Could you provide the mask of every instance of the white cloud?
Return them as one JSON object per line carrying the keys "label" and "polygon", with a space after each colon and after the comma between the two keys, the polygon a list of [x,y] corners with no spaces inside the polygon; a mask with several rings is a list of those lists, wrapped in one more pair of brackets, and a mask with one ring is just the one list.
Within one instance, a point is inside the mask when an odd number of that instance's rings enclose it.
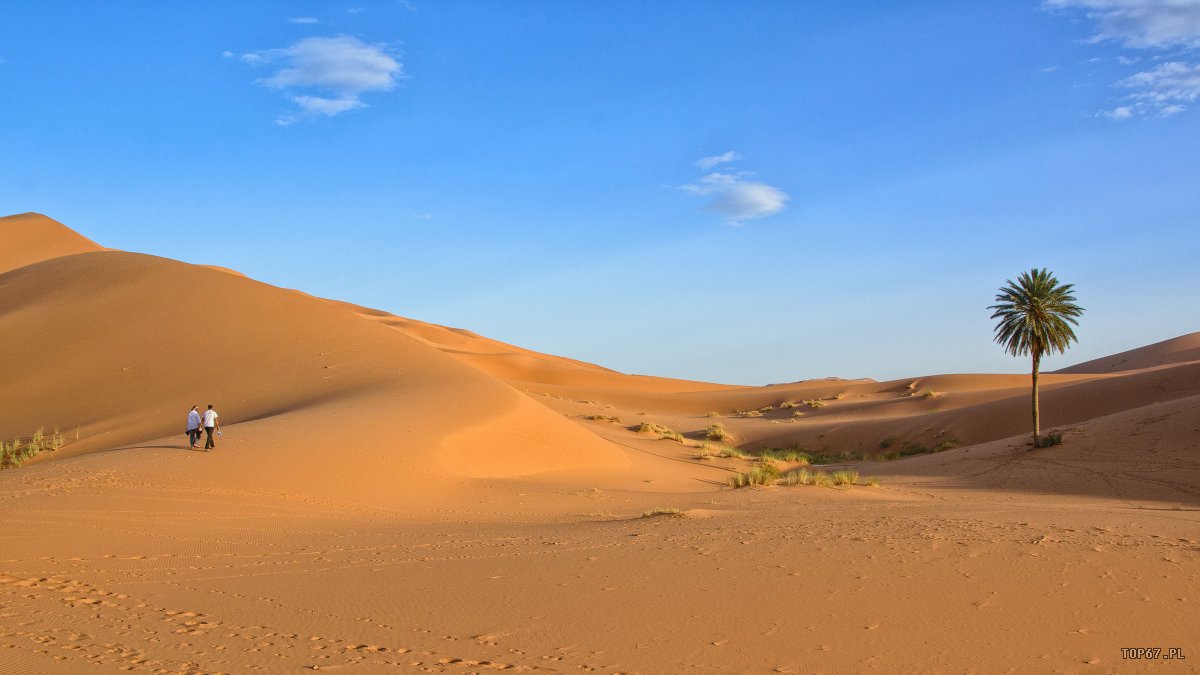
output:
{"label": "white cloud", "polygon": [[[391,90],[403,75],[403,66],[385,47],[367,44],[349,36],[304,38],[285,48],[246,53],[240,59],[251,67],[278,63],[280,67],[274,74],[258,81],[264,86],[284,92],[291,101],[297,105],[300,114],[305,117],[332,116],[367,105],[359,98],[366,92]],[[295,115],[284,115],[276,121],[281,124],[289,124],[297,119]]]}
{"label": "white cloud", "polygon": [[295,17],[287,19],[289,22],[294,24],[309,25],[315,24],[319,23],[318,19],[311,17]]}
{"label": "white cloud", "polygon": [[734,151],[728,151],[723,154],[699,159],[695,163],[698,167],[704,170],[709,170],[718,165],[725,163],[733,162],[744,158],[740,154]]}
{"label": "white cloud", "polygon": [[290,99],[299,106],[304,112],[329,116],[333,116],[343,112],[366,106],[360,100],[352,98],[327,98],[315,96],[295,96]]}
{"label": "white cloud", "polygon": [[1099,25],[1092,42],[1111,41],[1133,48],[1200,47],[1200,3],[1195,0],[1046,0],[1045,6],[1052,9],[1073,10],[1082,10]]}
{"label": "white cloud", "polygon": [[706,209],[721,214],[729,223],[739,224],[743,221],[765,217],[777,213],[783,209],[789,198],[783,191],[768,184],[746,180],[744,173],[735,174],[714,172],[702,177],[695,182],[680,186],[680,189],[693,194],[712,198]]}
{"label": "white cloud", "polygon": [[1164,117],[1182,112],[1186,108],[1185,104],[1194,103],[1200,96],[1200,64],[1192,65],[1181,62],[1169,62],[1158,65],[1154,69],[1137,73],[1118,82],[1119,86],[1132,90],[1128,97],[1132,104],[1116,110],[1128,110],[1128,117],[1135,114],[1144,115],[1152,114]]}
{"label": "white cloud", "polygon": [[[1097,30],[1089,42],[1110,41],[1133,50],[1153,50],[1159,52],[1145,55],[1150,61],[1160,61],[1156,67],[1126,77],[1116,82],[1116,86],[1130,91],[1121,105],[1098,115],[1118,121],[1147,116],[1167,117],[1184,111],[1188,105],[1200,98],[1200,64],[1190,58],[1200,46],[1200,0],[1045,0],[1044,6],[1053,10],[1081,10],[1097,24]],[[1140,56],[1118,55],[1115,62],[1122,66],[1131,66],[1142,60]],[[1171,61],[1163,61],[1163,50],[1174,50]]]}

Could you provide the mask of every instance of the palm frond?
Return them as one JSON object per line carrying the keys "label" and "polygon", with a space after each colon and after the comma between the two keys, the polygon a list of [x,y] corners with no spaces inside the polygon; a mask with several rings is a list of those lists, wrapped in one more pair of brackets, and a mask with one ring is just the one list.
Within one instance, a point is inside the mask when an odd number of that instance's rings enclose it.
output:
{"label": "palm frond", "polygon": [[993,311],[991,318],[997,320],[994,340],[1013,356],[1044,355],[1054,352],[1064,353],[1077,338],[1072,327],[1078,324],[1078,319],[1085,310],[1076,304],[1072,284],[1061,284],[1048,269],[1034,269],[1021,274],[1016,281],[1008,280],[995,297],[995,304],[987,308]]}

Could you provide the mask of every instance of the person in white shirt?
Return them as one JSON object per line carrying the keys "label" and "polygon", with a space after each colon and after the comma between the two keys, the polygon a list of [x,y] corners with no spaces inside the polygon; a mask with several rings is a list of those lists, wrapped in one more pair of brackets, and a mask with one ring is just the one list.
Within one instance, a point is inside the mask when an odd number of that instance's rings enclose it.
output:
{"label": "person in white shirt", "polygon": [[219,430],[218,413],[213,409],[213,405],[209,404],[203,415],[203,426],[205,431],[206,437],[205,451],[208,451],[215,447],[214,437],[213,439],[214,430]]}
{"label": "person in white shirt", "polygon": [[199,448],[197,444],[201,434],[201,415],[198,410],[199,406],[194,404],[187,416],[187,425],[186,429],[191,449]]}

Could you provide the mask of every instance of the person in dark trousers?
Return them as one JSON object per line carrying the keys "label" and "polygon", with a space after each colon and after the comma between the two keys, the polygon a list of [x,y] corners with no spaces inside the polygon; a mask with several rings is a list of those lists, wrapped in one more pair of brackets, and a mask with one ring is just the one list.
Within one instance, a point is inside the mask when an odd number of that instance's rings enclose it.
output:
{"label": "person in dark trousers", "polygon": [[198,405],[194,405],[189,412],[187,418],[187,426],[186,428],[190,446],[193,450],[198,448],[197,444],[201,435],[200,427],[202,423],[201,416]]}
{"label": "person in dark trousers", "polygon": [[206,436],[205,451],[209,451],[215,447],[214,436],[214,431],[219,431],[218,413],[213,409],[213,405],[209,404],[203,415],[203,424]]}

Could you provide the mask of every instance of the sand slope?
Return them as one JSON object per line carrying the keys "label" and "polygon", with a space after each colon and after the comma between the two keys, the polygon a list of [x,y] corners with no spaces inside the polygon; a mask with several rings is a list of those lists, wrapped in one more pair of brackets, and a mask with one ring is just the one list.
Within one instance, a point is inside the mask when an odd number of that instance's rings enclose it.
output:
{"label": "sand slope", "polygon": [[[470,476],[518,474],[583,466],[609,466],[624,461],[607,444],[492,378],[425,345],[324,302],[225,273],[148,256],[117,252],[101,252],[50,259],[0,275],[0,350],[9,355],[0,365],[0,407],[6,411],[0,430],[6,438],[57,427],[73,439],[76,427],[81,437],[61,452],[68,454],[114,448],[165,437],[181,439],[184,414],[191,404],[215,404],[230,432],[236,424],[271,419],[277,433],[293,447],[288,461],[302,463],[332,454],[358,456],[354,449],[368,445],[389,449],[405,460],[391,472],[395,479],[431,470]],[[466,446],[469,430],[477,424],[500,430],[525,450],[520,458],[488,444]],[[347,467],[344,480],[357,480],[356,471],[372,472],[368,466]],[[489,459],[491,452],[504,452],[503,464]],[[315,484],[330,486],[327,475]]]}

